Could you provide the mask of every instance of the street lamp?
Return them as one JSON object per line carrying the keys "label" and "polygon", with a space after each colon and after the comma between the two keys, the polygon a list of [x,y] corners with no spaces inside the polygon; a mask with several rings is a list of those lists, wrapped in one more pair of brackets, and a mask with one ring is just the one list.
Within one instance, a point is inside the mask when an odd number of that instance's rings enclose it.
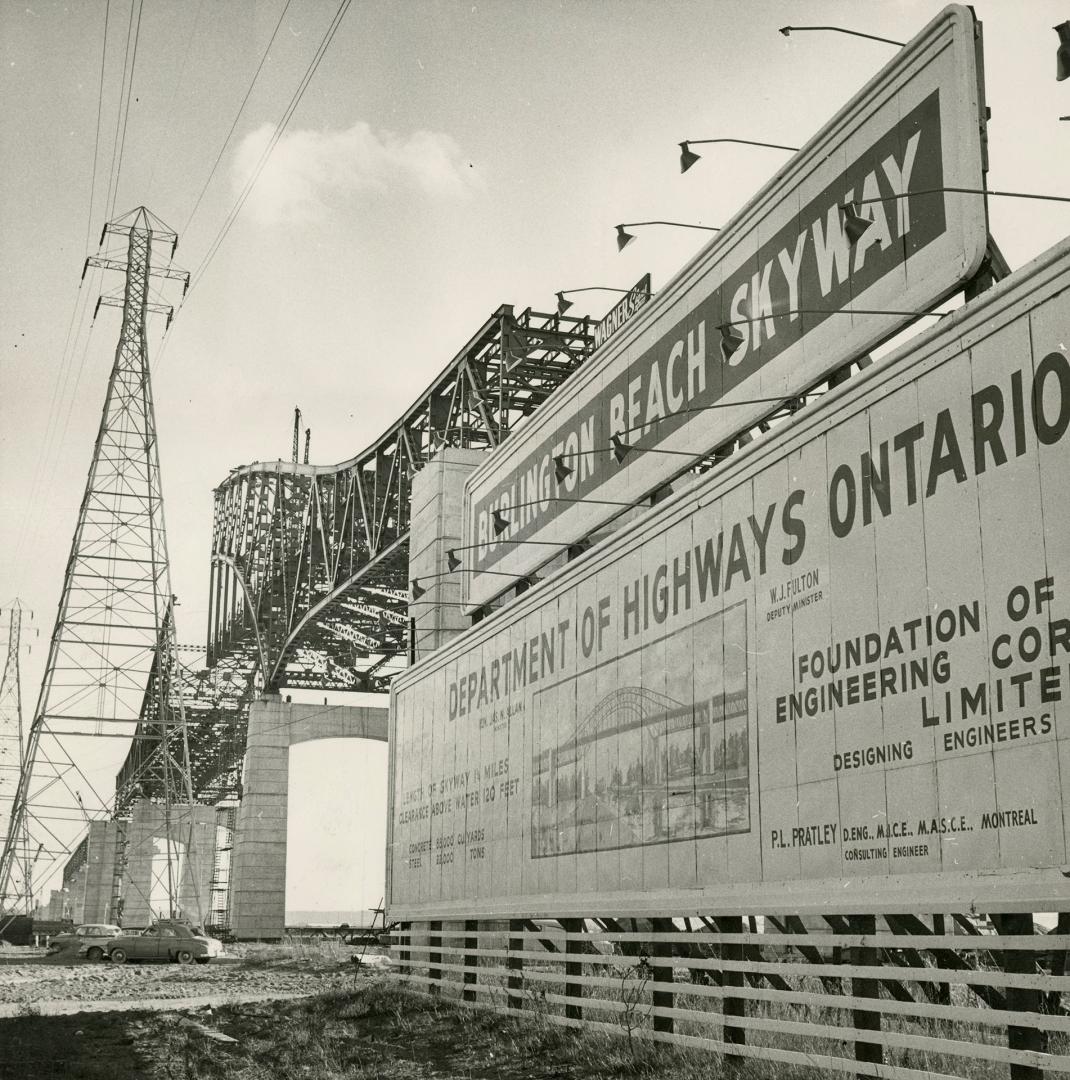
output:
{"label": "street lamp", "polygon": [[[1070,77],[1070,20],[1053,27],[1060,39],[1060,44],[1057,51],[1057,72],[1056,77],[1057,81],[1063,81]],[[1060,119],[1068,119],[1064,117]]]}
{"label": "street lamp", "polygon": [[690,149],[691,145],[718,143],[732,143],[753,146],[773,148],[794,152],[800,148],[785,145],[751,140],[731,138],[717,138],[713,139],[693,139],[680,142],[680,169],[683,174],[700,159],[700,155]]}
{"label": "street lamp", "polygon": [[779,33],[786,37],[790,36],[790,32],[809,31],[825,31],[836,32],[902,47],[906,43],[900,41],[836,26],[786,26],[779,28]]}
{"label": "street lamp", "polygon": [[670,221],[655,220],[640,222],[619,224],[615,227],[617,231],[617,241],[618,251],[622,251],[635,236],[625,230],[629,228],[652,225],[663,225],[711,231],[720,231],[720,227],[714,227],[695,224]]}

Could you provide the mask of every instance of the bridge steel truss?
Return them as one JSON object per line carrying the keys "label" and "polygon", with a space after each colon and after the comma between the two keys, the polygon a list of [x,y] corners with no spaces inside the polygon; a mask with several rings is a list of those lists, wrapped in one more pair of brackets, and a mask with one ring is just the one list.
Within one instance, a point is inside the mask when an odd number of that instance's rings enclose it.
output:
{"label": "bridge steel truss", "polygon": [[[259,462],[234,468],[214,493],[207,666],[184,677],[194,799],[218,804],[238,798],[250,703],[260,693],[287,687],[329,690],[383,691],[408,662],[408,546],[412,476],[443,446],[493,450],[592,354],[594,344],[592,319],[526,310],[516,315],[511,305],[501,305],[398,421],[362,453],[339,465],[322,467],[287,461]],[[144,795],[155,798],[153,756],[161,751],[150,739],[136,739],[117,779],[117,807]]]}

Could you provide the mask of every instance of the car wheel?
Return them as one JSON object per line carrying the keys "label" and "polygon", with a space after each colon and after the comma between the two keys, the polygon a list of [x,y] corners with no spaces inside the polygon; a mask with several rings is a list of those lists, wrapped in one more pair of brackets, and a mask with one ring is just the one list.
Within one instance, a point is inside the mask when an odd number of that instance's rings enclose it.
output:
{"label": "car wheel", "polygon": [[127,954],[125,950],[121,948],[114,948],[109,955],[112,963],[122,964],[126,962],[127,958]]}
{"label": "car wheel", "polygon": [[86,955],[89,961],[95,963],[100,961],[103,956],[103,952],[102,948],[95,946],[88,948]]}
{"label": "car wheel", "polygon": [[189,964],[193,958],[191,953],[187,950],[179,950],[175,955],[176,961],[180,964]]}

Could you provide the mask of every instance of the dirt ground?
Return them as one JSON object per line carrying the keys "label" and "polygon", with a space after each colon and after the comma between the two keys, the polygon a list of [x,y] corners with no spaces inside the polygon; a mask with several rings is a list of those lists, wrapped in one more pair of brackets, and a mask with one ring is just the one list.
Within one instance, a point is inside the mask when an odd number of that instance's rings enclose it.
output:
{"label": "dirt ground", "polygon": [[[136,1002],[203,998],[220,1002],[250,995],[295,995],[324,992],[341,987],[352,975],[353,965],[350,958],[361,950],[333,942],[313,946],[231,947],[229,956],[202,966],[153,963],[117,965],[105,962],[93,963],[64,955],[23,957],[17,949],[5,949],[0,955],[0,1017],[18,1015],[32,1008],[43,1013],[74,1012],[79,1006],[100,1009],[111,1003],[126,1005]],[[368,963],[384,962],[383,949],[369,951]]]}
{"label": "dirt ground", "polygon": [[[357,970],[347,950],[315,955],[250,954],[231,963],[194,968],[171,965],[122,966],[37,962],[0,965],[0,996],[18,1012],[0,1020],[0,1080],[293,1080],[589,1080],[641,1075],[656,1080],[699,1080],[715,1076],[706,1057],[701,1072],[692,1070],[678,1057],[667,1063],[644,1052],[641,1060],[620,1036],[595,1040],[545,1024],[477,1011],[408,991],[382,970],[385,958]],[[246,994],[303,994],[286,1000],[242,1001]],[[72,1005],[89,1010],[72,1015],[45,1015],[46,1010]],[[212,996],[213,1004],[189,1008],[186,1003],[199,994]],[[149,999],[157,1002],[152,1012],[143,1007]]]}
{"label": "dirt ground", "polygon": [[[161,1025],[168,1026],[182,1015],[168,1010],[183,1009],[191,1016],[210,1016],[212,1007],[329,993],[354,985],[355,967],[350,958],[362,951],[333,942],[309,946],[239,948],[224,959],[203,965],[93,963],[66,955],[46,956],[35,950],[3,948],[0,958],[0,1078],[90,1077],[141,1078],[148,1076],[154,1054],[138,1048]],[[369,970],[386,965],[384,950],[371,950],[365,958]]]}

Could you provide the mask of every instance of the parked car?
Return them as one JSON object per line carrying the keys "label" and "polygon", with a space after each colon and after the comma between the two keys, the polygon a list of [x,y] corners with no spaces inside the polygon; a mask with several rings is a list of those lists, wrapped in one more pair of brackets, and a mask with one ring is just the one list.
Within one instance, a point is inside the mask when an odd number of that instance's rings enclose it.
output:
{"label": "parked car", "polygon": [[72,952],[79,956],[85,955],[90,961],[100,961],[108,951],[108,947],[117,936],[122,934],[121,927],[111,924],[84,924],[78,926],[73,930],[50,937],[48,949],[50,954],[61,952]]}
{"label": "parked car", "polygon": [[222,954],[223,946],[218,940],[206,936],[200,929],[176,920],[162,920],[138,933],[124,933],[110,941],[105,951],[111,961],[115,963],[124,963],[129,960],[147,960],[170,961],[187,964],[195,960],[199,963],[207,963],[211,958]]}

